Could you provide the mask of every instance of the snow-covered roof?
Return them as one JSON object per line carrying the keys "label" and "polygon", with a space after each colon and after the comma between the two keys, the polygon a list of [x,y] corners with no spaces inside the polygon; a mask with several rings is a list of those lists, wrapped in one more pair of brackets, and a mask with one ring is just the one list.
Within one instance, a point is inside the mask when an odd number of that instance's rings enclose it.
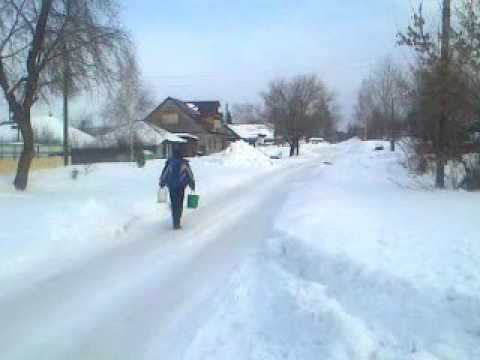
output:
{"label": "snow-covered roof", "polygon": [[238,136],[242,139],[254,139],[260,136],[265,137],[268,139],[274,139],[274,134],[272,129],[263,124],[231,124],[227,126]]}
{"label": "snow-covered roof", "polygon": [[176,136],[183,138],[188,138],[196,140],[199,140],[199,137],[195,135],[188,133],[175,133]]}
{"label": "snow-covered roof", "polygon": [[[187,141],[180,137],[161,128],[152,124],[150,124],[144,121],[137,121],[133,126],[136,141],[140,141],[143,145],[150,146],[158,145],[166,141],[181,143],[185,143]],[[129,125],[125,125],[109,132],[93,141],[90,145],[101,146],[116,146],[120,142],[128,142],[129,140],[130,129]]]}
{"label": "snow-covered roof", "polygon": [[192,110],[196,112],[199,112],[199,110],[197,106],[195,104],[191,103],[186,103],[187,106]]}
{"label": "snow-covered roof", "polygon": [[[53,116],[34,116],[32,119],[32,126],[34,133],[36,143],[63,143],[63,121]],[[69,140],[72,147],[80,147],[93,141],[95,138],[74,127],[70,126],[69,129]],[[9,143],[17,141],[18,131],[9,124],[0,125],[0,143]]]}

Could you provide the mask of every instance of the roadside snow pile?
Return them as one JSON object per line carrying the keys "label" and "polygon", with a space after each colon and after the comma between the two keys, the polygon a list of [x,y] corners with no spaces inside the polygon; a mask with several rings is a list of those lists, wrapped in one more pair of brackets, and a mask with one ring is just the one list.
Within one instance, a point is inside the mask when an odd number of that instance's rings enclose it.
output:
{"label": "roadside snow pile", "polygon": [[325,153],[325,149],[329,149],[333,145],[327,142],[321,142],[323,143],[314,144],[310,143],[300,145],[300,151],[301,155],[309,157],[322,155]]}
{"label": "roadside snow pile", "polygon": [[347,313],[337,301],[329,295],[327,288],[319,283],[304,280],[280,266],[277,261],[285,255],[279,248],[279,253],[261,251],[250,258],[238,268],[227,285],[229,291],[216,299],[209,299],[213,304],[214,311],[212,317],[202,325],[184,354],[184,358],[193,360],[250,359],[262,359],[266,360],[289,359],[315,360],[320,359],[342,360],[349,359],[364,360],[375,359],[375,349],[377,345],[368,327],[358,319]]}
{"label": "roadside snow pile", "polygon": [[480,348],[478,344],[480,297],[480,243],[478,239],[478,225],[472,216],[480,211],[480,194],[457,191],[427,191],[415,181],[399,163],[402,154],[388,151],[372,151],[373,142],[350,141],[336,146],[337,157],[333,166],[326,168],[312,168],[309,178],[318,179],[315,184],[299,181],[291,188],[291,195],[277,220],[278,244],[285,268],[300,278],[324,286],[327,294],[338,302],[344,312],[369,326],[373,343],[383,344],[376,352],[378,359],[428,359],[419,354],[430,354],[432,359],[480,359]]}
{"label": "roadside snow pile", "polygon": [[271,167],[273,164],[272,160],[262,152],[242,141],[238,141],[233,143],[224,151],[218,154],[211,156],[210,158],[223,164],[230,167],[267,168]]}

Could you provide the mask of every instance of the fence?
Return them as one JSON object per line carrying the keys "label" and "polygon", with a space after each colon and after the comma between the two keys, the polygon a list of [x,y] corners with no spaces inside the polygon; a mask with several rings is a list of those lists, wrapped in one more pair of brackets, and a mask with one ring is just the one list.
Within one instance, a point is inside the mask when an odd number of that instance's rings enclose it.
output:
{"label": "fence", "polygon": [[[54,156],[63,156],[63,147],[59,145],[47,145],[35,144],[34,146],[35,158],[46,158]],[[0,144],[0,159],[7,159],[18,160],[22,151],[23,147],[23,143],[8,143],[4,144]]]}
{"label": "fence", "polygon": [[[71,160],[72,165],[99,163],[108,162],[130,162],[130,149],[127,147],[102,147],[98,148],[94,147],[87,147],[85,148],[77,148],[71,150]],[[169,150],[169,146],[166,142],[159,146],[145,146],[141,149],[144,153],[147,159],[158,158],[165,158],[171,151]],[[137,147],[136,152],[140,150]]]}
{"label": "fence", "polygon": [[[63,165],[63,150],[62,146],[56,145],[45,145],[35,144],[34,147],[35,154],[31,166],[32,170],[58,167]],[[0,173],[14,173],[17,167],[17,163],[23,148],[23,143],[8,143],[4,144],[0,144]]]}

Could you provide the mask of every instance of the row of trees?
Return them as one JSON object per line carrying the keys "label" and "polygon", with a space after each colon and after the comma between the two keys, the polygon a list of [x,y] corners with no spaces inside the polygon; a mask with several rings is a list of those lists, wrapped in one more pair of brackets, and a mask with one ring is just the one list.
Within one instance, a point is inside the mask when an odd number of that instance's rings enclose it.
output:
{"label": "row of trees", "polygon": [[383,61],[362,84],[359,91],[355,111],[355,122],[351,130],[366,138],[390,138],[393,144],[396,136],[403,134],[408,135],[415,140],[417,150],[423,152],[428,151],[434,153],[436,168],[436,186],[440,188],[445,187],[445,166],[448,159],[462,160],[462,145],[467,137],[467,128],[480,117],[480,24],[479,18],[480,6],[477,1],[463,1],[452,15],[451,0],[442,0],[441,30],[438,39],[433,31],[429,33],[422,6],[413,14],[413,22],[404,33],[398,33],[398,44],[414,49],[416,56],[415,64],[411,64],[408,73],[402,70],[390,60]]}
{"label": "row of trees", "polygon": [[314,137],[323,137],[334,140],[339,119],[339,114],[335,96],[317,76],[312,74],[294,76],[289,79],[279,78],[270,82],[266,90],[261,93],[262,104],[258,105],[247,103],[233,105],[233,118],[236,123],[252,124],[265,122],[274,127],[275,137],[284,141],[290,145],[290,156],[299,155],[300,138],[308,139]]}
{"label": "row of trees", "polygon": [[358,93],[357,100],[354,111],[356,122],[360,127],[362,136],[366,139],[375,138],[390,138],[392,150],[395,150],[395,139],[400,131],[404,130],[403,124],[405,119],[405,107],[408,96],[409,89],[405,74],[390,58],[386,58],[385,60],[378,64],[369,77],[362,82]]}
{"label": "row of trees", "polygon": [[315,75],[301,75],[288,79],[278,79],[270,82],[268,89],[261,94],[264,101],[265,115],[267,120],[275,126],[275,135],[283,138],[290,146],[290,156],[299,155],[299,149],[300,139],[323,136],[332,137],[336,131],[336,127],[338,120],[338,113],[333,93],[329,91],[324,83]]}

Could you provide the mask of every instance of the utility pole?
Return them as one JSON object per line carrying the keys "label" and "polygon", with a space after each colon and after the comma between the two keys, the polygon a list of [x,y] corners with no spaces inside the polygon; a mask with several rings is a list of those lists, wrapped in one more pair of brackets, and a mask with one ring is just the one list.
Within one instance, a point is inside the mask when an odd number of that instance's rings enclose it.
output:
{"label": "utility pole", "polygon": [[444,188],[445,184],[445,164],[447,159],[446,156],[446,135],[448,118],[447,117],[448,87],[448,81],[449,61],[450,53],[449,49],[451,21],[451,0],[443,0],[442,13],[442,27],[440,71],[441,71],[441,100],[440,98],[441,111],[437,128],[436,170],[436,188]]}
{"label": "utility pole", "polygon": [[63,140],[64,162],[64,166],[69,166],[69,143],[68,130],[69,126],[68,115],[68,107],[69,85],[69,72],[67,62],[65,58],[65,67],[63,77]]}
{"label": "utility pole", "polygon": [[[68,106],[68,102],[70,82],[70,76],[68,56],[67,47],[67,41],[64,34],[62,39],[63,53],[63,64],[64,68],[63,79],[63,141],[64,163],[65,167],[69,165],[69,123]],[[66,9],[66,17],[65,22],[69,21],[70,6],[70,2],[67,0]]]}
{"label": "utility pole", "polygon": [[393,96],[392,95],[391,104],[391,109],[392,113],[391,113],[390,132],[390,148],[391,152],[395,152],[395,147],[394,128],[395,115],[394,108],[394,104],[395,100]]}
{"label": "utility pole", "polygon": [[364,135],[364,141],[368,141],[368,117],[365,117]]}

